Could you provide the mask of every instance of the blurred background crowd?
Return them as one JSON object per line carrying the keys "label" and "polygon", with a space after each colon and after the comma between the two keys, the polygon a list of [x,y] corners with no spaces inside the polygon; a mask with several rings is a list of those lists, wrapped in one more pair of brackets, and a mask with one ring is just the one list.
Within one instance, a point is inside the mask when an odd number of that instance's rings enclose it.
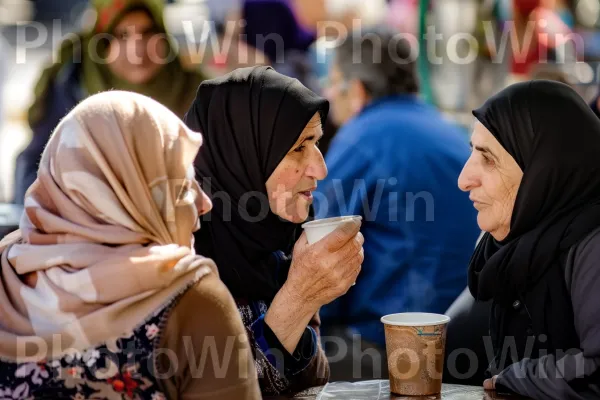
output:
{"label": "blurred background crowd", "polygon": [[[347,26],[385,24],[400,32],[413,34],[422,50],[417,61],[421,90],[425,99],[462,124],[468,124],[471,119],[467,111],[516,77],[528,74],[566,80],[580,87],[585,96],[593,97],[597,80],[595,60],[600,57],[600,35],[596,32],[600,20],[600,2],[593,0],[376,0],[366,2],[339,0],[245,1],[241,0],[170,0],[164,8],[165,28],[179,41],[183,59],[212,78],[237,67],[263,63],[277,64],[277,70],[297,77],[310,88],[317,91],[326,90],[327,50],[331,48],[326,35],[338,34],[336,22]],[[14,196],[14,165],[16,156],[29,142],[31,135],[26,116],[27,109],[33,101],[34,88],[41,71],[65,35],[84,30],[93,18],[94,10],[87,0],[0,0],[0,9],[2,102],[0,175],[2,184],[0,195],[6,202]],[[583,42],[574,46],[577,54],[569,54],[564,62],[553,63],[552,59],[534,68],[525,68],[523,63],[516,65],[509,54],[494,54],[490,49],[489,40],[501,45],[503,32],[512,32],[509,25],[513,23],[524,41],[528,40],[523,28],[532,13],[541,4],[545,10],[533,17],[549,21],[544,33],[535,32],[537,37],[552,37],[555,32],[576,33]],[[449,59],[447,51],[440,51],[444,59],[434,64],[424,49],[434,49],[434,45],[440,48],[456,48],[456,56],[469,62],[474,54],[476,61],[458,64]],[[274,59],[278,44],[268,40],[258,43],[256,36],[277,33],[283,40],[284,62]],[[429,45],[425,34],[432,25],[445,37]],[[478,41],[458,40],[448,45],[448,38],[457,33],[471,34]],[[551,48],[557,44],[551,40],[543,44]],[[319,30],[319,25],[336,28]],[[214,54],[215,42],[218,52]]]}
{"label": "blurred background crowd", "polygon": [[[240,66],[271,63],[280,72],[297,77],[308,87],[322,94],[327,92],[327,74],[331,50],[336,41],[330,37],[339,35],[340,24],[350,28],[383,24],[415,38],[412,43],[421,49],[416,60],[422,98],[467,128],[471,121],[469,110],[500,88],[514,81],[528,77],[544,77],[565,81],[577,87],[585,98],[591,101],[596,94],[597,60],[600,56],[600,1],[594,0],[374,0],[367,1],[341,0],[172,0],[165,3],[164,22],[167,31],[178,41],[182,62],[198,70],[206,77],[215,77]],[[86,0],[0,0],[0,77],[1,81],[0,158],[0,198],[11,202],[15,196],[15,160],[32,138],[27,116],[28,109],[35,99],[34,89],[43,69],[68,33],[85,31],[95,18],[95,8]],[[510,48],[512,34],[517,34],[521,46],[531,41],[533,50],[522,53],[524,62],[515,62],[514,52]],[[260,35],[278,34],[284,47],[272,40],[256,40]],[[432,26],[444,37],[433,41],[425,35]],[[536,24],[532,36],[527,29],[527,22],[544,19],[543,24]],[[336,127],[332,124],[323,144],[324,151]],[[554,36],[564,34],[569,43],[564,47]],[[434,53],[443,57],[437,61],[426,55]],[[508,49],[502,52],[502,41],[506,39]],[[564,53],[553,51],[558,47],[568,49]],[[539,57],[538,51],[544,51],[547,57]]]}
{"label": "blurred background crowd", "polygon": [[[382,176],[388,185],[403,184],[402,191],[421,199],[426,191],[436,202],[435,224],[429,224],[429,208],[412,210],[412,225],[390,213],[398,199],[388,196],[390,211],[365,220],[365,261],[361,279],[344,300],[322,311],[325,329],[329,321],[355,328],[362,336],[362,347],[384,348],[377,316],[395,312],[417,310],[443,313],[465,287],[467,262],[480,232],[470,202],[455,184],[468,153],[467,141],[473,119],[470,111],[500,89],[516,81],[538,78],[557,80],[573,86],[597,113],[600,53],[600,0],[171,0],[145,0],[121,14],[127,0],[0,0],[0,202],[19,204],[35,176],[39,157],[53,129],[65,114],[90,93],[116,88],[148,94],[183,118],[202,79],[215,78],[242,66],[270,65],[330,100],[331,112],[320,147],[331,173],[322,190],[330,208],[318,216],[360,213],[356,199],[348,197],[349,209],[333,209],[335,183],[330,180],[340,178],[350,194],[356,178],[377,189]],[[416,93],[426,106],[398,95]],[[100,62],[95,62],[92,49],[101,50]],[[380,40],[367,45],[369,31]],[[353,312],[343,314],[344,302],[350,305]],[[173,55],[165,65],[154,61]],[[346,130],[333,142],[340,128]],[[102,35],[112,36],[102,43]]]}

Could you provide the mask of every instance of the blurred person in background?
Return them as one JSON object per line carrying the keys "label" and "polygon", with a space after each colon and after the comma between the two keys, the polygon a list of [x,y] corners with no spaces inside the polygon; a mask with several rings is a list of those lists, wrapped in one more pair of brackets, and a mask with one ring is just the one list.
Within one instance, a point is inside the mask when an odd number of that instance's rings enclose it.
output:
{"label": "blurred person in background", "polygon": [[9,46],[4,38],[0,28],[0,131],[1,133],[4,121],[4,87],[8,73],[8,64],[7,62],[8,58]]}
{"label": "blurred person in background", "polygon": [[539,64],[558,62],[558,63],[575,62],[578,55],[577,51],[584,50],[570,47],[568,38],[572,35],[573,24],[572,3],[566,0],[513,0],[513,16],[518,42],[518,47],[510,53],[511,57],[511,81],[518,81],[531,78],[532,68]]}
{"label": "blurred person in background", "polygon": [[314,90],[316,86],[314,82],[310,81],[311,67],[309,63],[308,51],[316,37],[314,32],[305,28],[299,23],[291,0],[244,0],[242,16],[246,24],[244,32],[247,43],[263,52],[267,58],[270,65],[280,73],[298,79],[306,86]]}
{"label": "blurred person in background", "polygon": [[[7,92],[6,87],[8,83],[9,67],[9,53],[12,49],[3,36],[2,27],[0,23],[0,140],[3,139],[1,135],[9,130],[3,129],[5,128],[7,113],[5,108],[6,102],[5,92]],[[0,224],[0,239],[13,228],[18,219],[17,215],[21,213],[20,207],[12,204],[5,204],[1,207],[9,207],[10,212],[6,209],[0,212],[3,220]],[[3,178],[0,182],[0,203],[8,203],[10,201],[5,194],[5,183]],[[3,166],[11,167],[12,160],[5,160],[9,162]],[[0,167],[0,174],[5,169]],[[3,153],[13,155],[10,151]],[[9,140],[13,140],[11,136]]]}
{"label": "blurred person in background", "polygon": [[[410,61],[411,49],[406,41],[396,39],[391,31],[381,27],[353,33],[335,51],[327,95],[332,105],[332,118],[342,127],[332,142],[326,158],[329,174],[319,187],[315,200],[315,211],[319,218],[356,214],[363,216],[362,232],[365,238],[365,260],[360,278],[347,294],[322,309],[324,336],[332,335],[344,337],[351,349],[354,341],[358,346],[375,350],[381,357],[363,357],[360,371],[353,371],[353,362],[361,355],[353,352],[338,363],[331,363],[332,380],[353,380],[385,377],[387,369],[383,327],[380,321],[382,315],[413,311],[443,313],[464,289],[467,277],[466,267],[480,231],[476,223],[476,213],[466,195],[455,187],[463,163],[468,159],[469,149],[460,128],[445,120],[439,112],[419,99],[415,63]],[[356,62],[355,48],[360,50],[360,63]]]}
{"label": "blurred person in background", "polygon": [[[194,252],[193,233],[200,227],[198,218],[213,206],[194,178],[193,162],[202,143],[202,135],[192,131],[170,110],[150,98],[131,92],[112,91],[91,96],[74,108],[57,127],[42,155],[38,177],[27,193],[19,229],[1,241],[0,304],[0,390],[2,398],[105,399],[191,399],[257,400],[261,398],[246,333],[232,297],[220,279],[213,261]],[[220,367],[214,358],[228,361]],[[194,373],[200,363],[203,372]]]}
{"label": "blurred person in background", "polygon": [[313,38],[312,44],[303,51],[310,55],[309,61],[310,71],[319,81],[326,76],[330,57],[329,46],[324,43],[328,40],[334,40],[341,36],[343,37],[354,27],[366,27],[376,25],[385,21],[398,28],[404,27],[403,23],[412,19],[413,15],[404,11],[406,11],[399,2],[392,2],[384,0],[372,0],[367,2],[358,0],[310,0],[306,1],[300,0],[274,0],[277,2],[286,3],[293,12],[296,24],[302,31],[310,33]]}
{"label": "blurred person in background", "polygon": [[83,99],[98,92],[116,89],[137,92],[153,98],[166,106],[181,118],[194,98],[196,88],[205,77],[200,72],[184,69],[176,52],[176,48],[167,37],[163,18],[164,4],[162,0],[93,0],[93,6],[96,12],[96,20],[92,30],[65,38],[60,45],[58,62],[45,69],[35,88],[35,99],[28,113],[28,121],[33,133],[31,142],[16,160],[14,202],[22,204],[26,191],[36,178],[37,166],[42,152],[53,130],[64,115]]}
{"label": "blurred person in background", "polygon": [[347,31],[326,28],[340,28],[351,29],[353,25],[368,26],[382,21],[388,7],[385,0],[372,0],[368,2],[353,0],[239,0],[241,13],[245,26],[241,32],[245,35],[246,42],[260,51],[267,57],[268,63],[279,72],[289,76],[298,78],[302,83],[313,90],[317,90],[314,73],[321,65],[315,65],[315,40],[319,37],[332,33],[344,35]]}
{"label": "blurred person in background", "polygon": [[205,0],[209,11],[210,20],[214,25],[214,33],[217,46],[207,46],[206,54],[201,52],[197,60],[192,56],[192,62],[202,63],[208,78],[216,78],[231,72],[236,69],[245,67],[261,65],[268,65],[268,58],[260,51],[247,43],[243,38],[242,9],[244,0]]}
{"label": "blurred person in background", "polygon": [[6,82],[6,78],[8,74],[8,53],[10,50],[9,44],[6,41],[2,35],[2,31],[0,28],[0,129],[2,128],[2,124],[4,121],[4,85]]}
{"label": "blurred person in background", "polygon": [[[245,67],[270,65],[279,72],[298,79],[305,84],[308,73],[308,66],[306,62],[306,55],[308,47],[315,41],[315,34],[310,30],[305,28],[298,22],[292,0],[228,0],[224,1],[208,0],[207,4],[210,14],[210,19],[215,25],[216,33],[222,50],[220,54],[212,54],[210,69],[212,78],[231,72],[236,69]],[[209,52],[215,50],[210,47]]]}
{"label": "blurred person in background", "polygon": [[278,73],[271,67],[241,68],[227,75],[201,84],[196,99],[185,120],[192,129],[203,132],[205,142],[195,164],[198,178],[207,194],[212,196],[214,208],[201,219],[202,229],[196,236],[195,244],[197,252],[215,260],[222,280],[234,296],[251,340],[263,396],[297,392],[311,387],[325,385],[329,376],[329,365],[320,344],[319,308],[345,293],[355,280],[361,268],[363,239],[359,222],[351,222],[343,225],[318,243],[309,245],[300,225],[312,216],[312,193],[328,172],[317,143],[322,136],[322,124],[328,113],[329,103],[306,88],[297,80]]}

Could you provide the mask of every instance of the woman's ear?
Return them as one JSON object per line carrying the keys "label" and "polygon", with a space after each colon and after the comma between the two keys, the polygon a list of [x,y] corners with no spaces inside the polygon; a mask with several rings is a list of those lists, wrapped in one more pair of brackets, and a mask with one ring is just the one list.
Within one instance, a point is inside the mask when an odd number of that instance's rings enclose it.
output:
{"label": "woman's ear", "polygon": [[365,87],[361,81],[357,79],[353,79],[349,84],[348,95],[350,99],[350,105],[352,112],[354,115],[360,112],[367,104],[369,100],[369,97]]}

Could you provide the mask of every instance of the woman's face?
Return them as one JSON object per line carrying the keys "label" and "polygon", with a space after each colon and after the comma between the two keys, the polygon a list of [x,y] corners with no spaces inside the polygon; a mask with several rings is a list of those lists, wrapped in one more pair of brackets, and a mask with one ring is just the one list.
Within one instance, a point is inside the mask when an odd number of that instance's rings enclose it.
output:
{"label": "woman's face", "polygon": [[107,63],[109,68],[113,74],[133,84],[144,84],[152,79],[164,65],[168,51],[167,43],[164,36],[160,34],[149,14],[145,11],[137,10],[127,14],[118,22],[113,31],[115,38],[111,40],[108,48]]}
{"label": "woman's face", "polygon": [[194,176],[195,171],[193,167],[189,167],[188,176],[183,182],[181,186],[176,186],[178,193],[175,206],[176,214],[176,219],[178,226],[178,231],[186,236],[178,238],[178,244],[194,246],[193,235],[188,236],[190,232],[194,232],[200,229],[200,221],[199,217],[209,212],[212,208],[212,203],[210,199],[202,189]]}
{"label": "woman's face", "polygon": [[478,212],[478,225],[484,231],[488,232],[497,240],[503,240],[509,234],[511,218],[518,190],[522,179],[523,173],[516,162],[482,123],[477,122],[471,138],[472,153],[465,165],[458,179],[458,185],[461,190],[470,192],[470,198]]}
{"label": "woman's face", "polygon": [[301,223],[307,219],[309,208],[313,201],[312,193],[317,187],[317,181],[324,179],[327,175],[327,169],[322,155],[318,147],[318,142],[323,135],[320,116],[317,112],[307,125],[296,142],[283,159],[266,182],[266,187],[268,195],[270,208],[273,213],[290,222]]}

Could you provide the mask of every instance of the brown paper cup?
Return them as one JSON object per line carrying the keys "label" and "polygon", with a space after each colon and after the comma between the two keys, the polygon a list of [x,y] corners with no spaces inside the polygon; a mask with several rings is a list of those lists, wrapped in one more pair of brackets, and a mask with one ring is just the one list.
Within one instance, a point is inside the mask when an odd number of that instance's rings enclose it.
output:
{"label": "brown paper cup", "polygon": [[446,334],[446,325],[451,319],[447,316],[438,314],[422,313],[401,313],[384,316],[380,321],[384,324],[390,383],[391,392],[401,395],[420,396],[433,395],[441,392]]}

